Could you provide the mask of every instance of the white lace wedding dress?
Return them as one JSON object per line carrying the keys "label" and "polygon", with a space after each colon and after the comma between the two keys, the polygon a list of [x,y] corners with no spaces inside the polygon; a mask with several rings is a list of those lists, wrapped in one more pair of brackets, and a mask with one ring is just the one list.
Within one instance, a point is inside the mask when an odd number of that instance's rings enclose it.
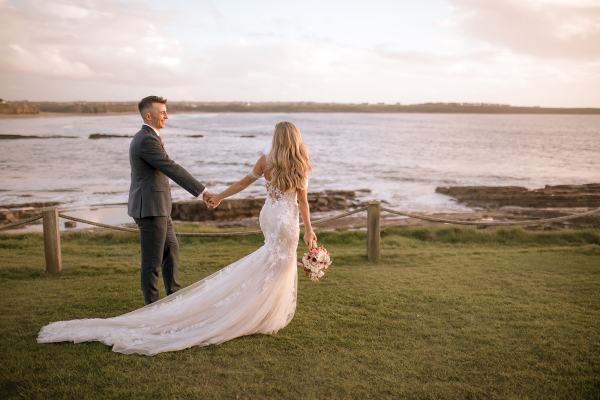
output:
{"label": "white lace wedding dress", "polygon": [[199,346],[221,343],[240,336],[254,334],[273,334],[287,325],[293,317],[296,307],[297,273],[297,250],[299,234],[299,216],[295,192],[281,192],[266,181],[267,198],[258,218],[266,243],[257,250],[200,281],[158,301],[136,310],[116,317],[104,319],[84,319],[54,322],[41,328],[37,340],[41,343],[71,341],[75,342],[98,341],[111,346],[113,351],[127,354],[134,353],[149,355]]}

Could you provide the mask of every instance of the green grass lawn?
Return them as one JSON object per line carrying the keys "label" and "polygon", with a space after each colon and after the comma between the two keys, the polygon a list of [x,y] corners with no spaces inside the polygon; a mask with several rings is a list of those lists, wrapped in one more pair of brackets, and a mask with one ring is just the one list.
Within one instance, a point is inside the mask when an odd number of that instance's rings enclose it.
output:
{"label": "green grass lawn", "polygon": [[[152,357],[116,354],[100,343],[36,344],[37,331],[47,322],[75,318],[115,316],[141,306],[142,297],[139,285],[139,252],[136,234],[96,232],[62,234],[63,273],[55,277],[44,274],[43,240],[39,234],[0,235],[0,336],[0,398],[152,399],[265,398],[358,398],[460,399],[529,398],[600,398],[600,231],[569,231],[539,232],[438,228],[398,228],[384,232],[381,263],[374,265],[367,263],[364,232],[322,233],[319,240],[330,249],[334,262],[325,279],[316,285],[300,275],[297,312],[291,324],[274,336],[257,335],[237,339],[217,346],[199,347]],[[187,286],[261,246],[262,236],[239,238],[181,238],[181,282]]]}

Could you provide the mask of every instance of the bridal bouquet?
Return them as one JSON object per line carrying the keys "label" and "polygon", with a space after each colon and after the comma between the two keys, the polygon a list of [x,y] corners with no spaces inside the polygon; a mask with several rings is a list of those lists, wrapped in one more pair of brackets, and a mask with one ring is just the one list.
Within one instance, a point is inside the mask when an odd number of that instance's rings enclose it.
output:
{"label": "bridal bouquet", "polygon": [[320,278],[324,276],[325,271],[332,263],[329,253],[323,245],[318,247],[314,247],[304,254],[301,265],[305,272],[306,276],[310,278],[313,282],[317,282]]}

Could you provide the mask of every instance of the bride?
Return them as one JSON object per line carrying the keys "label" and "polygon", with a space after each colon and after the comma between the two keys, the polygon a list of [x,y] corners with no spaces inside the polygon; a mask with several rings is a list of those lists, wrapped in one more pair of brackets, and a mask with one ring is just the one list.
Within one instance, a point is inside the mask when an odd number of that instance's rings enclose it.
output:
{"label": "bride", "polygon": [[210,200],[211,206],[217,206],[223,199],[241,191],[263,175],[265,179],[267,198],[260,212],[259,221],[266,243],[257,250],[211,275],[152,304],[116,317],[104,319],[97,318],[55,322],[41,328],[37,340],[41,343],[68,341],[78,342],[98,341],[111,346],[113,351],[127,354],[136,353],[147,355],[221,343],[243,335],[258,334],[273,334],[287,325],[293,317],[296,307],[297,271],[297,249],[299,233],[299,213],[305,225],[304,242],[309,247],[316,245],[316,236],[311,225],[307,194],[308,174],[310,167],[308,151],[296,126],[289,122],[280,122],[275,126],[270,152],[260,157],[249,174]]}

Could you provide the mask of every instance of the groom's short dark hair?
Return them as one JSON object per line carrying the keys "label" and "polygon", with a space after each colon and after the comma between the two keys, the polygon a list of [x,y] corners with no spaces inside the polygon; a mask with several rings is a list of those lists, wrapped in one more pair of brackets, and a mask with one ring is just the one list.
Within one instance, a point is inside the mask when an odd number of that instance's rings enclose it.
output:
{"label": "groom's short dark hair", "polygon": [[153,103],[158,103],[165,104],[167,103],[167,99],[159,96],[147,96],[140,101],[138,105],[138,109],[143,118],[144,111],[148,108],[151,107]]}

